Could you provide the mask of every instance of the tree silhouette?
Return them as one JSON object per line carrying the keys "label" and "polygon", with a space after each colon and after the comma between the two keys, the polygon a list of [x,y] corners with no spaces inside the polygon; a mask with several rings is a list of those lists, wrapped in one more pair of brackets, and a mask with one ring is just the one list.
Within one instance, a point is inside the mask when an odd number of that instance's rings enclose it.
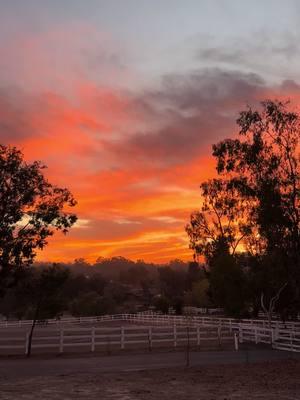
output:
{"label": "tree silhouette", "polygon": [[[238,263],[242,270],[245,266],[252,286],[255,290],[256,303],[263,292],[265,304],[276,297],[276,309],[282,313],[292,309],[297,311],[300,306],[300,136],[300,114],[290,110],[288,103],[269,100],[262,102],[262,108],[258,110],[247,109],[241,112],[237,122],[239,129],[239,137],[232,139],[227,139],[213,145],[213,155],[216,159],[218,178],[201,184],[203,202],[201,210],[192,214],[190,223],[186,228],[190,241],[190,247],[199,255],[205,256],[208,265],[213,266],[213,259],[218,260],[216,272],[222,270],[226,263],[234,265]],[[226,258],[218,249],[220,242],[227,250]],[[227,283],[225,277],[226,273],[223,278],[218,276],[215,281]],[[241,258],[235,251],[239,249],[247,256]],[[237,270],[233,267],[236,277],[240,280]],[[286,288],[283,292],[279,290],[284,284]],[[275,296],[280,292],[280,299]],[[248,270],[252,264],[252,271]]]}
{"label": "tree silhouette", "polygon": [[299,114],[289,111],[287,104],[276,101],[265,101],[261,112],[250,109],[241,112],[237,122],[240,128],[240,137],[236,139],[227,139],[213,146],[213,154],[217,160],[217,170],[220,175],[226,177],[235,188],[239,196],[248,201],[248,220],[252,220],[258,228],[260,239],[265,241],[266,250],[273,250],[279,248],[283,251],[297,263],[300,256],[300,160],[299,155],[300,133],[300,118]]}
{"label": "tree silhouette", "polygon": [[32,324],[29,332],[28,341],[26,352],[27,357],[30,357],[34,330],[39,319],[52,318],[63,311],[63,300],[62,291],[65,284],[69,277],[70,271],[56,265],[44,269],[35,273],[25,284],[23,288],[24,298],[27,299],[27,304],[31,306],[33,313]]}
{"label": "tree silhouette", "polygon": [[185,227],[190,240],[190,248],[193,249],[197,256],[204,256],[208,263],[214,252],[215,247],[218,245],[219,241],[226,242],[231,254],[234,254],[245,237],[251,233],[253,228],[251,222],[245,220],[246,205],[243,198],[239,196],[234,186],[227,179],[211,179],[201,184],[202,205],[200,211],[196,211],[191,214],[190,223]]}
{"label": "tree silhouette", "polygon": [[273,268],[268,268],[269,274],[267,281],[273,284],[269,291],[269,299],[273,298],[281,287],[287,282],[287,288],[282,292],[276,308],[293,308],[299,309],[300,303],[300,158],[299,150],[300,140],[300,115],[296,112],[290,111],[288,103],[267,100],[263,102],[261,111],[249,109],[240,113],[240,117],[237,121],[240,129],[239,139],[227,139],[213,146],[213,154],[217,160],[217,171],[222,177],[226,177],[235,188],[240,198],[244,198],[248,205],[247,220],[252,222],[257,229],[257,238],[260,243],[259,256],[264,258],[273,264]]}
{"label": "tree silhouette", "polygon": [[57,187],[48,182],[43,173],[45,166],[37,161],[30,163],[25,162],[22,153],[14,147],[0,145],[0,295],[4,295],[5,289],[14,285],[22,273],[23,268],[32,264],[38,249],[43,249],[47,243],[47,239],[57,230],[66,233],[71,226],[76,222],[76,217],[73,213],[65,211],[65,207],[74,207],[76,202],[68,189]]}

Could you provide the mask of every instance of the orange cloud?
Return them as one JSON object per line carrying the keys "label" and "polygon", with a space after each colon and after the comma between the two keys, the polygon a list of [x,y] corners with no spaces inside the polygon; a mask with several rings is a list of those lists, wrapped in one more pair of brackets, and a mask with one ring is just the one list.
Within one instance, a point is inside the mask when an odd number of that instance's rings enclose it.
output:
{"label": "orange cloud", "polygon": [[[49,240],[49,246],[37,256],[40,260],[68,261],[81,256],[93,261],[100,256],[111,256],[120,255],[134,259],[143,258],[148,261],[162,262],[174,258],[190,259],[192,255],[189,249],[184,227],[192,211],[198,208],[200,203],[199,186],[200,182],[214,175],[214,162],[211,156],[211,144],[236,133],[235,120],[239,110],[244,108],[246,103],[257,105],[258,101],[267,97],[284,97],[291,96],[299,102],[300,88],[293,82],[286,82],[276,87],[271,87],[255,76],[241,72],[203,71],[186,76],[172,76],[158,88],[134,92],[117,88],[113,81],[133,80],[129,70],[111,64],[110,52],[103,48],[98,60],[99,74],[105,77],[101,82],[95,78],[95,64],[90,72],[85,60],[91,58],[95,61],[95,44],[101,43],[101,38],[95,36],[84,60],[73,52],[82,41],[82,27],[74,36],[64,29],[48,33],[43,37],[14,40],[15,48],[2,50],[2,54],[16,64],[10,74],[20,77],[16,81],[22,89],[5,89],[0,87],[0,136],[2,142],[14,144],[22,148],[27,159],[40,159],[48,165],[47,175],[53,183],[69,187],[78,200],[77,213],[80,220],[67,236],[58,234]],[[20,74],[20,59],[26,57],[23,73]],[[56,54],[54,61],[57,65],[54,72],[51,60],[52,51]],[[22,46],[20,55],[15,51]],[[72,71],[75,64],[78,68]]]}

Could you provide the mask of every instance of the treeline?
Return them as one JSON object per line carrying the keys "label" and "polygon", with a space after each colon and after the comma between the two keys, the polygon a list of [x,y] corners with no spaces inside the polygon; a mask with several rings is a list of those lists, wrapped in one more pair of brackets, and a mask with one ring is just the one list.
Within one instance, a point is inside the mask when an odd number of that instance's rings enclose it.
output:
{"label": "treeline", "polygon": [[196,262],[186,263],[180,260],[174,260],[164,265],[149,264],[142,261],[135,262],[121,257],[114,257],[109,259],[101,258],[94,264],[90,264],[82,259],[76,260],[70,264],[50,265],[46,263],[39,263],[23,271],[23,276],[14,287],[7,290],[0,303],[0,312],[6,319],[43,319],[60,317],[64,314],[70,314],[74,316],[87,316],[126,312],[136,312],[151,309],[166,313],[171,309],[180,314],[184,305],[200,307],[207,307],[212,304],[208,297],[208,282],[204,270]]}
{"label": "treeline", "polygon": [[0,312],[6,319],[38,319],[57,318],[64,315],[81,316],[88,316],[118,313],[133,313],[150,309],[164,313],[173,312],[181,315],[188,307],[213,308],[223,308],[226,315],[237,317],[256,317],[261,309],[261,291],[269,287],[268,276],[268,265],[258,266],[250,255],[244,254],[229,255],[226,247],[217,249],[217,256],[206,265],[194,261],[188,263],[175,259],[164,265],[160,265],[139,261],[135,262],[122,257],[102,258],[91,264],[82,259],[77,259],[73,263],[59,264],[38,263],[22,271],[23,276],[16,285],[7,290],[0,303]]}
{"label": "treeline", "polygon": [[[88,262],[83,258],[76,259],[71,263],[60,263],[61,266],[71,269],[73,272],[86,274],[99,272],[104,278],[111,279],[116,279],[123,275],[125,280],[128,274],[131,274],[130,283],[134,283],[135,275],[137,280],[140,280],[140,275],[150,273],[156,269],[162,267],[169,267],[173,269],[179,269],[186,270],[188,267],[188,263],[178,259],[171,260],[164,264],[153,263],[142,260],[134,261],[121,256],[116,256],[112,257],[100,257],[93,263]],[[35,263],[36,267],[44,268],[52,264],[46,263],[41,263]]]}

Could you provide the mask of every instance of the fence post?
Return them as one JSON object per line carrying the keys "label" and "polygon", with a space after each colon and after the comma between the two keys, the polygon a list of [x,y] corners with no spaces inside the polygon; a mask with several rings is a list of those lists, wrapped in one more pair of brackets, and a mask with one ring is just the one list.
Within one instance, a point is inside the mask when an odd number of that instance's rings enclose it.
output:
{"label": "fence post", "polygon": [[152,349],[152,327],[149,327],[148,331],[148,335],[149,351],[153,350]]}
{"label": "fence post", "polygon": [[106,344],[107,354],[110,355],[111,355],[111,338],[108,334],[107,336],[107,339]]}
{"label": "fence post", "polygon": [[174,343],[174,347],[177,347],[177,329],[176,324],[174,324],[173,329]]}
{"label": "fence post", "polygon": [[124,335],[125,337],[124,332],[125,334],[124,329],[124,328],[122,325],[121,330],[121,349],[124,349],[125,347],[125,339]]}
{"label": "fence post", "polygon": [[59,348],[59,352],[62,353],[63,353],[63,349],[64,333],[63,328],[61,328],[60,331],[60,335]]}
{"label": "fence post", "polygon": [[276,328],[274,334],[274,339],[275,341],[278,340],[279,333],[279,329],[281,328]]}
{"label": "fence post", "polygon": [[219,326],[217,331],[218,335],[219,348],[220,346],[221,348],[221,326]]}
{"label": "fence post", "polygon": [[242,343],[243,343],[243,330],[241,326],[239,328],[239,342]]}
{"label": "fence post", "polygon": [[26,356],[28,352],[29,338],[29,332],[26,332],[25,337],[25,354]]}
{"label": "fence post", "polygon": [[186,327],[186,336],[187,340],[186,349],[186,367],[189,367],[190,365],[190,329],[188,324]]}
{"label": "fence post", "polygon": [[271,342],[271,346],[273,344],[275,340],[274,330],[275,329],[271,328],[271,338],[270,336]]}
{"label": "fence post", "polygon": [[238,335],[235,331],[234,336],[234,343],[235,351],[238,351],[239,347],[238,339]]}
{"label": "fence post", "polygon": [[94,352],[95,350],[95,327],[92,327],[91,332],[91,351]]}

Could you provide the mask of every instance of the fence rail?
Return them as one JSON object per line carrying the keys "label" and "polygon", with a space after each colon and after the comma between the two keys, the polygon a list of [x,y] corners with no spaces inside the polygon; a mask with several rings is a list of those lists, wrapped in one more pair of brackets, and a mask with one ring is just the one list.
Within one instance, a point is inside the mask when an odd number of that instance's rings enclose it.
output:
{"label": "fence rail", "polygon": [[[107,321],[121,321],[125,319],[123,316],[127,314],[116,314],[114,315],[107,315],[88,317],[71,317],[51,319],[40,320],[36,321],[38,326],[43,326],[54,325],[58,326],[66,324],[76,324],[95,323]],[[11,328],[31,326],[33,324],[33,320],[18,320],[16,321],[0,321],[0,328]]]}
{"label": "fence rail", "polygon": [[[32,348],[59,348],[60,353],[65,348],[90,347],[92,352],[100,346],[109,347],[115,346],[123,349],[127,346],[146,345],[150,348],[156,343],[172,343],[175,347],[188,339],[184,334],[188,330],[190,334],[189,340],[193,343],[199,345],[199,341],[211,341],[232,340],[235,335],[235,346],[237,350],[238,343],[251,342],[271,345],[274,349],[300,352],[300,322],[288,322],[284,324],[279,321],[272,321],[271,328],[266,320],[251,320],[247,319],[239,320],[227,318],[217,318],[211,317],[146,314],[139,314],[124,314],[90,317],[51,319],[38,322],[38,334],[35,334]],[[0,331],[0,349],[27,349],[28,343],[28,332],[16,329],[13,335],[3,337],[4,329]],[[28,320],[19,322],[6,321],[0,325],[4,328],[12,328],[21,327],[29,328],[33,321]],[[95,325],[104,322],[114,322],[112,321],[134,323],[135,326],[101,327]],[[77,327],[83,323],[86,327]],[[143,323],[144,326],[136,326]],[[41,329],[47,327],[52,329]]]}
{"label": "fence rail", "polygon": [[[228,328],[231,332],[233,329],[237,329],[241,326],[254,327],[260,327],[264,329],[270,328],[269,321],[265,320],[223,318],[213,317],[191,316],[162,315],[152,314],[154,315],[132,314],[124,314],[124,318],[128,320],[135,320],[141,322],[164,323],[169,324],[174,323],[178,325],[186,325],[187,323],[192,324],[206,326],[220,326]],[[271,322],[271,327],[274,329],[288,329],[294,331],[300,331],[300,322],[294,321],[283,322],[276,320]]]}
{"label": "fence rail", "polygon": [[[38,325],[42,326],[51,325],[61,326],[67,324],[83,324],[96,323],[108,321],[120,321],[133,320],[141,322],[162,323],[182,325],[186,325],[188,320],[190,324],[193,324],[205,326],[221,326],[229,328],[230,330],[239,328],[241,326],[255,326],[264,328],[269,328],[269,321],[260,319],[241,319],[225,318],[206,316],[191,316],[187,317],[185,316],[152,314],[123,314],[107,315],[88,317],[72,317],[57,319],[50,319],[38,321]],[[271,323],[271,327],[275,329],[286,329],[296,331],[300,331],[300,321],[288,321],[284,322],[277,320],[273,320]],[[21,320],[17,321],[0,321],[0,328],[31,326],[33,322],[32,320]]]}
{"label": "fence rail", "polygon": [[[77,351],[79,347],[86,351],[108,351],[130,349],[148,349],[164,347],[176,347],[189,345],[199,347],[203,345],[212,344],[215,346],[220,346],[227,343],[234,344],[234,337],[228,330],[217,327],[209,327],[205,328],[200,326],[186,327],[176,325],[172,326],[134,326],[126,325],[126,326],[103,328],[93,326],[88,328],[69,328],[38,329],[34,334],[32,342],[32,351],[37,349],[48,352],[55,350],[60,353],[65,352],[68,348],[72,351]],[[0,353],[5,354],[28,352],[29,332],[18,331],[16,337],[0,336]]]}
{"label": "fence rail", "polygon": [[293,352],[300,352],[300,331],[284,329],[265,328],[249,326],[240,326],[236,334],[238,335],[238,339],[240,343],[247,342],[262,343],[271,345],[271,347],[277,350],[281,350]]}

